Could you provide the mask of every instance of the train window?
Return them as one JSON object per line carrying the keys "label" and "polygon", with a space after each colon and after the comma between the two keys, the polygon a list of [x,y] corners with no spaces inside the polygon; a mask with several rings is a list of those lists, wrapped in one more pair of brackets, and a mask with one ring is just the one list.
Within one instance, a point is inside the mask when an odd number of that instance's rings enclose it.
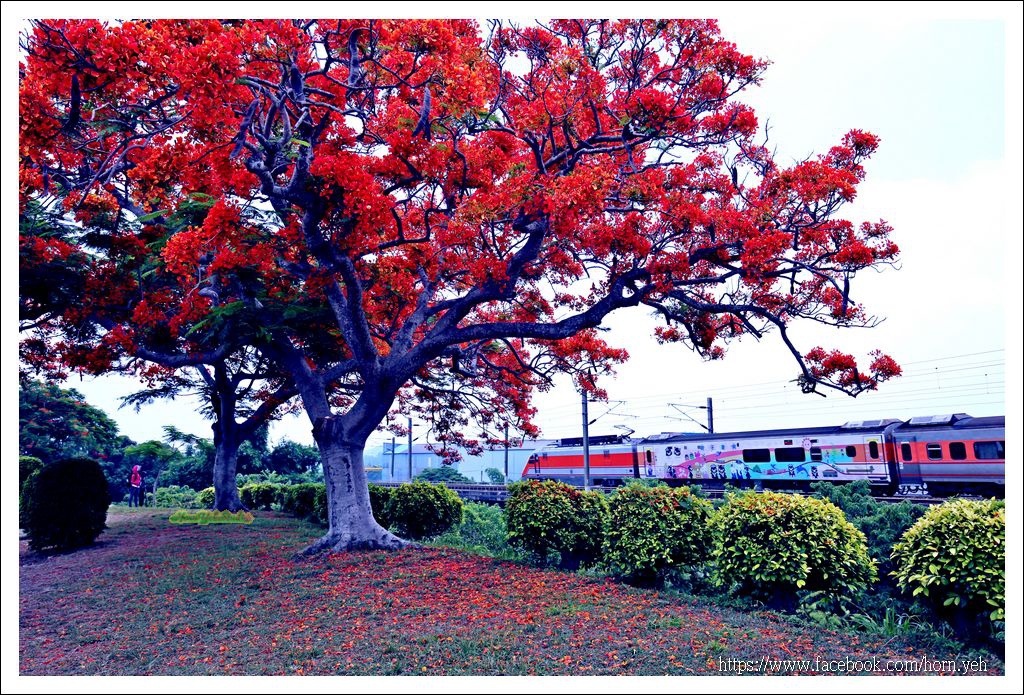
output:
{"label": "train window", "polygon": [[810,460],[813,462],[822,462],[822,453],[820,447],[810,447]]}
{"label": "train window", "polygon": [[950,458],[954,460],[964,460],[967,458],[966,447],[963,442],[949,442],[949,448]]}
{"label": "train window", "polygon": [[929,443],[926,448],[928,458],[932,460],[943,459],[942,445],[938,443]]}
{"label": "train window", "polygon": [[744,463],[767,463],[771,461],[770,449],[743,449],[743,459]]}
{"label": "train window", "polygon": [[974,442],[973,446],[976,459],[1005,459],[1005,441],[980,441]]}
{"label": "train window", "polygon": [[777,462],[792,463],[801,463],[805,462],[806,458],[805,450],[801,447],[784,447],[775,449],[775,458]]}
{"label": "train window", "polygon": [[910,443],[901,443],[901,453],[903,461],[912,461],[912,449]]}
{"label": "train window", "polygon": [[869,441],[869,453],[871,458],[875,459],[879,458],[879,446],[877,441]]}
{"label": "train window", "polygon": [[856,447],[851,445],[846,447],[846,456],[850,458],[856,458]]}
{"label": "train window", "polygon": [[645,458],[647,463],[652,463],[653,461],[653,455],[652,451],[648,449],[648,450],[645,451]]}

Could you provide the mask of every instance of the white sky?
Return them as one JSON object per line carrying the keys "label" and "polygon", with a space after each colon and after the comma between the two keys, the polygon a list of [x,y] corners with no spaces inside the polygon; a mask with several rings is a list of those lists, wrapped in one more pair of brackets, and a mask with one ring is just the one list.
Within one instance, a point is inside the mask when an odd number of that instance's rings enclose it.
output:
{"label": "white sky", "polygon": [[[955,6],[938,9],[946,16],[922,17],[919,7],[845,5],[807,11],[807,4],[764,7],[719,5],[723,35],[744,51],[773,61],[762,84],[744,97],[768,123],[782,163],[828,149],[851,128],[869,129],[883,139],[857,201],[845,211],[854,222],[884,218],[894,226],[893,240],[902,248],[901,269],[861,275],[853,284],[854,298],[887,321],[875,329],[832,331],[816,325],[795,325],[791,332],[802,350],[820,344],[861,355],[878,346],[905,367],[906,376],[856,400],[837,394],[825,398],[801,395],[792,382],[797,368],[776,335],[734,343],[723,361],[706,364],[682,346],[659,346],[650,338],[652,323],[643,311],[618,314],[608,321],[610,343],[629,349],[632,359],[607,386],[611,401],[623,401],[593,426],[592,433],[613,432],[617,424],[645,433],[697,429],[668,403],[703,405],[707,396],[714,398],[716,431],[838,423],[848,420],[953,412],[981,415],[1004,413],[1007,306],[1005,280],[1019,277],[1019,239],[1008,230],[1020,228],[1019,171],[1006,169],[1007,133],[1020,132],[1019,86],[1010,100],[1005,97],[1009,65],[1019,73],[1019,38],[1013,47],[1016,63],[1006,61],[1005,12],[985,6],[958,17]],[[209,437],[209,426],[186,400],[149,406],[139,413],[117,408],[119,398],[135,389],[127,378],[73,378],[68,383],[117,419],[124,433],[139,441],[161,437],[164,423]],[[580,435],[579,397],[566,382],[536,399],[545,437]],[[274,423],[271,438],[312,442],[305,415]],[[665,14],[655,5],[631,6],[630,14]],[[613,404],[592,404],[591,419],[600,416]],[[703,422],[705,411],[691,408],[687,413]],[[577,5],[567,16],[594,9]]]}

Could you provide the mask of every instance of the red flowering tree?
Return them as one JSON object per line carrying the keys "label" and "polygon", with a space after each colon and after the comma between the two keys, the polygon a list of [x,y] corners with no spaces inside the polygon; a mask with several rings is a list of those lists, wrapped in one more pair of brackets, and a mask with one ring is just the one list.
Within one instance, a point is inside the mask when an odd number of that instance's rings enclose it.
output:
{"label": "red flowering tree", "polygon": [[[147,238],[160,240],[150,227],[137,228],[111,212],[78,211],[75,225],[62,220],[63,205],[48,210],[46,197],[30,201],[22,212],[20,230],[20,316],[23,334],[21,353],[23,370],[57,380],[66,378],[68,368],[95,375],[115,371],[141,379],[147,386],[123,400],[134,407],[186,393],[197,394],[212,423],[214,450],[213,482],[216,510],[244,510],[236,486],[238,448],[262,426],[288,409],[284,405],[297,394],[289,378],[244,341],[253,329],[232,303],[223,304],[208,277],[184,283],[144,249]],[[182,228],[182,219],[199,224],[211,202],[195,201],[179,207],[175,217],[160,217],[162,226],[171,233]],[[209,305],[205,318],[183,330],[181,321],[187,320],[191,298],[196,294]]]}
{"label": "red flowering tree", "polygon": [[[728,338],[775,329],[791,349],[808,391],[823,385],[855,395],[898,373],[897,365],[879,353],[865,370],[844,355],[804,354],[790,342],[786,328],[800,318],[841,326],[872,323],[849,295],[856,272],[893,262],[898,251],[884,222],[855,225],[837,214],[853,197],[878,139],[855,129],[827,153],[787,166],[776,163],[758,133],[758,117],[736,97],[758,80],[767,63],[745,55],[720,36],[715,22],[682,20],[564,21],[524,26],[456,20],[203,21],[43,22],[34,25],[21,75],[21,185],[23,206],[55,191],[70,215],[99,207],[133,222],[124,229],[165,272],[194,284],[199,271],[216,274],[216,291],[259,328],[244,338],[293,378],[322,454],[329,499],[329,532],[309,550],[402,545],[372,519],[362,458],[365,440],[397,407],[446,414],[440,423],[453,437],[473,418],[488,426],[509,421],[530,432],[530,392],[554,371],[573,371],[584,388],[594,388],[592,373],[626,356],[607,345],[596,330],[612,311],[641,306],[661,317],[660,339],[685,342],[709,358],[720,357]],[[156,323],[185,334],[223,309],[197,294],[179,306],[143,296],[133,306],[160,307]],[[172,232],[161,222],[198,196],[213,203],[203,222]],[[145,242],[147,226],[162,242]]]}

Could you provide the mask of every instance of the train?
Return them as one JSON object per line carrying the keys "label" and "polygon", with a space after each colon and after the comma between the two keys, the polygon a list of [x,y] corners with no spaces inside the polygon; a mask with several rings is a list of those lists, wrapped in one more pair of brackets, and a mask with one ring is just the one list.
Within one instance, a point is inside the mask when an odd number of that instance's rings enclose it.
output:
{"label": "train", "polygon": [[[973,417],[964,413],[910,418],[854,421],[835,426],[714,433],[662,433],[636,440],[624,435],[589,437],[591,485],[613,487],[635,479],[664,481],[670,485],[700,485],[708,489],[726,486],[804,490],[817,481],[840,483],[866,480],[876,494],[941,496],[974,494],[1003,497],[1005,490],[1005,416]],[[534,451],[523,468],[522,479],[554,479],[577,485],[584,485],[584,451],[582,437],[554,441]]]}

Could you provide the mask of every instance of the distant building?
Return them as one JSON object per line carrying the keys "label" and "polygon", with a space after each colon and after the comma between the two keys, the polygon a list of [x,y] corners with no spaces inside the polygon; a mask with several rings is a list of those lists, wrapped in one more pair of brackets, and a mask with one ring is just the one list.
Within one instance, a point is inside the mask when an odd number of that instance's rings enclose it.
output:
{"label": "distant building", "polygon": [[[364,455],[364,462],[369,480],[402,482],[410,479],[409,472],[410,458],[407,444],[396,441],[392,455],[392,441],[385,441],[382,445],[367,448]],[[462,450],[463,459],[451,466],[458,472],[476,482],[486,483],[491,482],[485,471],[493,467],[504,474],[505,448],[501,447],[493,450],[486,449],[478,456],[472,456]],[[523,447],[510,447],[508,451],[508,481],[519,480],[530,456],[537,449],[547,444],[550,440],[526,441]],[[444,465],[440,456],[430,451],[426,445],[413,444],[411,460],[413,479],[426,468],[439,468]]]}

